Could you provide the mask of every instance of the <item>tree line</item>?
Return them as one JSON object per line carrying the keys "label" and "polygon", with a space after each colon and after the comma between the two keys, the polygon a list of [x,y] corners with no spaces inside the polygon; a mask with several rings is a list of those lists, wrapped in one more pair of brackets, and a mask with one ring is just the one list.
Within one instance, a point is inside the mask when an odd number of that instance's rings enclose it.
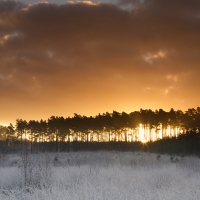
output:
{"label": "tree line", "polygon": [[[8,127],[2,128],[0,133],[1,145],[2,148],[16,150],[23,149],[25,146],[33,152],[40,150],[44,151],[49,150],[55,151],[76,150],[96,150],[100,149],[117,150],[125,150],[141,148],[141,143],[138,133],[138,127],[141,123],[144,129],[147,127],[150,133],[153,128],[156,134],[162,129],[161,133],[163,134],[162,141],[173,140],[175,138],[181,138],[183,134],[188,136],[188,133],[194,133],[199,135],[200,129],[200,107],[195,108],[191,108],[184,112],[180,110],[169,109],[171,111],[165,111],[161,109],[153,111],[150,109],[140,109],[140,111],[135,111],[130,113],[113,111],[112,114],[108,112],[89,117],[76,114],[72,117],[52,116],[46,120],[31,120],[27,121],[22,119],[17,119],[14,127],[11,123]],[[173,129],[179,127],[179,131],[178,135],[172,135],[171,140],[163,132],[168,128]],[[154,148],[161,141],[152,141],[150,136],[148,143],[149,147],[154,143]]]}

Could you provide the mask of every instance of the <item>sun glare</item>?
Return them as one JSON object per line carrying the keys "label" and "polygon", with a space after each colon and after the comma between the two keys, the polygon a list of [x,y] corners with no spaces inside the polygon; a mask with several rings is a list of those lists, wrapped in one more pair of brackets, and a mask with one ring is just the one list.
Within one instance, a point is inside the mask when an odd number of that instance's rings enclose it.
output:
{"label": "sun glare", "polygon": [[145,138],[145,133],[144,128],[142,124],[140,124],[139,127],[139,138],[142,143],[146,143],[147,142]]}

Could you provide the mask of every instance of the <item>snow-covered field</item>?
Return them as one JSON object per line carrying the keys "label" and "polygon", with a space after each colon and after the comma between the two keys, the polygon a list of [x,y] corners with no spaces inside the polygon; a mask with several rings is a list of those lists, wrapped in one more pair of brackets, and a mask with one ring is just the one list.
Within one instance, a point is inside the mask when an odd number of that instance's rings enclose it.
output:
{"label": "snow-covered field", "polygon": [[105,152],[86,152],[54,153],[27,155],[0,155],[0,200],[91,200],[152,200],[177,200],[195,200],[200,199],[200,159],[197,157],[184,157],[152,154],[137,152]]}

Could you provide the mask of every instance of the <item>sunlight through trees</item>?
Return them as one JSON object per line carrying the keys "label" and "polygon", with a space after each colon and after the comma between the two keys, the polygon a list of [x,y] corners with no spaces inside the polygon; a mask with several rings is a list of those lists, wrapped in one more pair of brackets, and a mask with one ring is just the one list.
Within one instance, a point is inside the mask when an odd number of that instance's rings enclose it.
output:
{"label": "sunlight through trees", "polygon": [[197,109],[188,109],[185,113],[180,110],[175,111],[173,108],[168,112],[161,109],[153,111],[140,109],[140,111],[135,111],[128,114],[124,112],[120,113],[116,111],[109,113],[108,112],[92,117],[82,116],[75,113],[73,117],[67,117],[67,118],[56,116],[52,116],[47,120],[40,119],[40,121],[34,120],[27,121],[17,118],[15,128],[11,123],[10,126],[1,128],[0,137],[1,141],[7,141],[8,147],[15,143],[18,147],[23,148],[24,141],[28,143],[28,148],[33,149],[39,145],[40,149],[44,149],[44,143],[51,143],[55,144],[55,151],[62,149],[62,144],[66,143],[99,143],[122,142],[126,143],[139,142],[145,143],[148,142],[152,142],[166,138],[175,138],[190,131],[197,133],[200,131],[200,109],[198,106]]}

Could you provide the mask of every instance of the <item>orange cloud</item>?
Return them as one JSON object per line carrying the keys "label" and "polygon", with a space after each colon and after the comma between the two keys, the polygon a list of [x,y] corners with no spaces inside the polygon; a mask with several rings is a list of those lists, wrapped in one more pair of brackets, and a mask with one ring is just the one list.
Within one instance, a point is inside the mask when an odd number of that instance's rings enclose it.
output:
{"label": "orange cloud", "polygon": [[[175,1],[169,0],[158,1],[154,0],[145,1],[141,3],[127,0],[116,5],[106,4],[95,4],[90,1],[78,1],[74,4],[69,3],[58,5],[49,3],[25,4],[12,1],[0,1],[0,88],[1,98],[0,103],[2,116],[0,120],[12,121],[17,118],[31,119],[46,118],[51,115],[61,115],[65,116],[72,115],[74,112],[87,115],[93,115],[103,112],[115,110],[129,112],[143,108],[157,109],[159,107],[166,109],[173,107],[177,109],[185,109],[198,106],[200,98],[198,94],[199,89],[200,57],[200,27],[199,18],[200,2],[195,0],[188,1],[184,0]],[[129,5],[129,9],[124,9]]]}

